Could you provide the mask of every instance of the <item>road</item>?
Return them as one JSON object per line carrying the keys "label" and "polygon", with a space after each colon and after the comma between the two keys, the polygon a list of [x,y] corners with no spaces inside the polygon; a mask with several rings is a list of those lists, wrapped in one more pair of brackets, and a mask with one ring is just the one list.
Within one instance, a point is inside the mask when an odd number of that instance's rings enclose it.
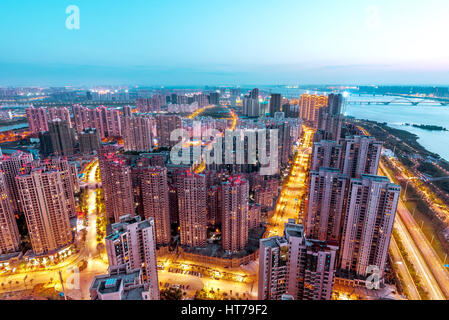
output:
{"label": "road", "polygon": [[302,198],[307,190],[307,174],[309,163],[309,155],[312,147],[314,130],[303,125],[303,144],[299,147],[292,164],[289,175],[284,182],[273,215],[269,220],[265,237],[269,237],[277,235],[282,237],[284,230],[284,226],[288,221],[290,219],[294,219],[301,224],[300,210]]}
{"label": "road", "polygon": [[215,106],[213,105],[208,105],[198,109],[186,117],[188,119],[193,119],[208,109],[212,108]]}
{"label": "road", "polygon": [[[398,205],[397,214],[395,220],[395,227],[398,231],[405,248],[409,255],[411,261],[417,270],[423,281],[423,284],[430,296],[432,300],[445,300],[449,295],[449,277],[442,263],[409,211],[401,199]],[[380,173],[388,177],[392,182],[394,180],[385,168],[382,162],[380,164]]]}
{"label": "road", "polygon": [[392,235],[390,245],[390,255],[395,266],[398,272],[401,276],[409,296],[410,300],[421,300],[421,298],[413,279],[408,269],[404,259],[400,252],[399,248],[393,236]]}
{"label": "road", "polygon": [[89,182],[87,205],[88,203],[88,223],[87,230],[86,243],[88,250],[88,256],[95,256],[97,253],[97,244],[96,235],[97,237],[96,226],[97,213],[96,202],[96,190],[94,186],[97,181],[95,175],[99,165],[97,160],[91,168],[88,174],[88,184]]}

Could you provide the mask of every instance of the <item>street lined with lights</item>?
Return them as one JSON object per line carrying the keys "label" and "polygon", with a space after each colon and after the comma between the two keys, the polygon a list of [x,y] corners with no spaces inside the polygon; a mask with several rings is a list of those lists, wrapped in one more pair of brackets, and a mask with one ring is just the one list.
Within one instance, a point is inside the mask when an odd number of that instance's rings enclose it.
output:
{"label": "street lined with lights", "polygon": [[302,199],[307,191],[307,174],[309,163],[309,154],[310,154],[313,141],[314,130],[306,126],[303,126],[303,143],[297,149],[289,175],[284,182],[273,214],[269,221],[266,233],[265,232],[266,237],[276,236],[274,235],[282,236],[284,228],[284,224],[288,222],[288,219],[295,219],[301,223],[300,211]]}

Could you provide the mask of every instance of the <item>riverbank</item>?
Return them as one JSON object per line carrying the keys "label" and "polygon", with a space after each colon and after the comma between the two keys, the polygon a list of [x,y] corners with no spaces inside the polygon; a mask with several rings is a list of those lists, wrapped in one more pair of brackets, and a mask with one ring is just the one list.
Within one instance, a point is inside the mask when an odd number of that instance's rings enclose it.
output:
{"label": "riverbank", "polygon": [[[345,106],[344,115],[363,120],[364,119],[381,123],[385,123],[391,128],[407,131],[417,136],[418,143],[432,153],[437,154],[442,158],[449,161],[449,148],[446,147],[449,145],[449,131],[439,130],[429,130],[427,128],[440,127],[449,129],[448,125],[449,121],[449,107],[424,104],[416,106],[392,103],[389,105],[377,105],[379,104],[365,105],[356,104],[352,103]],[[372,97],[364,96],[363,100],[375,102],[379,99],[384,100],[393,99],[390,97],[381,96]],[[350,97],[349,102],[361,99],[360,97]],[[416,127],[411,125],[407,126],[406,124],[415,124],[419,126],[427,126],[425,127]]]}

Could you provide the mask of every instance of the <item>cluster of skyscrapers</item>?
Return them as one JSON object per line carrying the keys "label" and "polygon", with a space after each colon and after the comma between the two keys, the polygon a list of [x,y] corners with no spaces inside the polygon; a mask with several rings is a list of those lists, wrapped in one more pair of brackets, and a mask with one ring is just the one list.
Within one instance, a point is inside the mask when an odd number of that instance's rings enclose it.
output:
{"label": "cluster of skyscrapers", "polygon": [[76,217],[75,199],[74,194],[79,191],[79,187],[76,167],[64,158],[51,158],[43,160],[34,160],[30,154],[19,151],[9,156],[3,156],[0,160],[0,189],[2,193],[2,207],[0,254],[11,254],[18,251],[20,244],[20,237],[18,237],[17,226],[14,214],[21,214],[25,216],[28,233],[34,255],[39,255],[53,253],[63,247],[70,245],[73,240],[73,233],[70,223],[70,219]]}
{"label": "cluster of skyscrapers", "polygon": [[[135,111],[129,105],[119,109],[101,106],[94,109],[75,104],[72,108],[73,124],[67,108],[27,108],[30,133],[39,137],[42,159],[36,160],[29,154],[20,151],[0,158],[0,256],[20,251],[20,237],[14,214],[24,214],[34,255],[50,254],[73,243],[74,233],[70,220],[76,216],[75,194],[80,190],[76,166],[66,158],[78,152],[83,155],[97,154],[99,163],[106,215],[108,220],[106,246],[110,267],[108,275],[96,277],[89,290],[93,299],[159,299],[156,248],[167,247],[179,236],[179,244],[184,248],[202,249],[211,244],[210,231],[219,228],[221,250],[229,257],[248,248],[250,230],[261,227],[263,213],[272,210],[279,191],[279,173],[291,163],[296,142],[300,140],[303,123],[315,129],[307,181],[308,191],[304,199],[302,225],[291,219],[285,226],[283,235],[260,240],[258,299],[331,299],[335,278],[365,280],[370,266],[376,266],[382,279],[386,267],[388,248],[401,188],[377,174],[383,143],[360,133],[356,128],[345,128],[341,112],[343,97],[338,94],[321,95],[305,94],[298,99],[284,100],[280,94],[271,94],[268,105],[259,99],[259,89],[253,89],[243,97],[241,113],[248,118],[240,120],[235,128],[244,130],[232,138],[231,164],[224,153],[218,163],[208,163],[199,171],[197,163],[177,165],[171,162],[169,149],[177,143],[169,138],[174,129],[186,129],[190,138],[196,138],[196,120],[200,120],[200,139],[210,129],[216,129],[223,136],[229,124],[227,119],[183,119],[178,115],[160,111],[171,105],[176,111],[220,104],[220,94],[216,91],[186,95],[172,94],[137,98]],[[278,164],[272,176],[259,175],[265,165],[261,161],[237,163],[236,158],[249,159],[249,150],[255,145],[255,153],[260,155],[259,135],[252,134],[276,129]],[[241,97],[240,89],[231,89],[230,95],[231,106]],[[101,144],[101,139],[121,141],[123,147],[112,144]],[[272,137],[265,132],[266,145],[270,145]],[[243,155],[238,154],[237,145],[243,146]],[[207,147],[200,141],[201,151]]]}
{"label": "cluster of skyscrapers", "polygon": [[[383,142],[377,141],[372,137],[349,134],[341,137],[342,127],[341,114],[342,96],[330,94],[328,98],[308,95],[301,97],[301,101],[307,101],[308,106],[302,115],[305,121],[314,121],[318,125],[310,161],[309,188],[304,215],[304,226],[295,224],[293,220],[285,226],[284,236],[261,240],[259,279],[259,299],[281,299],[283,294],[291,295],[295,299],[330,299],[335,275],[352,280],[366,280],[372,271],[369,267],[377,267],[379,277],[382,281],[386,266],[389,244],[400,193],[400,187],[390,182],[388,178],[377,175]],[[327,105],[315,109],[314,104],[324,104],[325,100]]]}
{"label": "cluster of skyscrapers", "polygon": [[[165,167],[164,160],[146,153],[139,156],[123,156],[104,150],[99,151],[100,170],[108,219],[113,222],[119,222],[122,216],[127,215],[134,216],[139,215],[146,218],[154,218],[155,236],[157,245],[169,245],[171,240],[171,224],[179,223],[180,229],[180,245],[188,247],[205,247],[207,239],[207,229],[221,223],[222,227],[223,250],[231,252],[242,250],[247,244],[249,224],[248,218],[249,198],[249,181],[242,176],[225,174],[218,176],[217,172],[196,173],[187,168]],[[260,222],[260,210],[259,217],[252,218]]]}

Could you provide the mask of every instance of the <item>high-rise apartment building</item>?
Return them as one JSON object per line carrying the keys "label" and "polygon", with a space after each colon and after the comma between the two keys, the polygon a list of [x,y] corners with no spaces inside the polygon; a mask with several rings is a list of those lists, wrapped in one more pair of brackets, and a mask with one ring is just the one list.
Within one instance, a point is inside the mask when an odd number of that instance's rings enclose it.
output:
{"label": "high-rise apartment building", "polygon": [[29,129],[31,133],[36,134],[42,131],[48,131],[48,119],[47,110],[44,108],[36,108],[32,106],[31,106],[26,109],[26,113],[29,126]]}
{"label": "high-rise apartment building", "polygon": [[143,113],[151,112],[152,111],[151,98],[137,98],[136,101],[136,107],[138,111],[138,112]]}
{"label": "high-rise apartment building", "polygon": [[298,105],[294,104],[293,105],[288,103],[282,106],[282,110],[285,114],[285,117],[288,118],[299,118],[300,114],[300,108]]}
{"label": "high-rise apartment building", "polygon": [[165,104],[165,97],[162,95],[153,95],[151,99],[152,112],[160,112],[161,110],[161,106]]}
{"label": "high-rise apartment building", "polygon": [[381,141],[377,141],[374,137],[360,136],[348,136],[343,140],[341,140],[343,147],[341,169],[342,167],[342,173],[352,178],[359,178],[362,174],[377,175],[381,152],[383,144]]}
{"label": "high-rise apartment building", "polygon": [[334,94],[332,93],[328,95],[328,112],[332,115],[340,115],[342,111],[343,97],[343,95],[341,94]]}
{"label": "high-rise apartment building", "polygon": [[69,127],[72,128],[72,126],[69,109],[65,107],[59,107],[57,108],[48,108],[48,120],[52,120],[59,119],[64,121],[68,123]]}
{"label": "high-rise apartment building", "polygon": [[336,264],[336,252],[338,248],[335,243],[315,240],[311,240],[305,237],[303,225],[295,224],[294,220],[290,220],[285,226],[283,237],[276,236],[260,240],[259,267],[258,299],[263,300],[280,300],[284,294],[290,295],[296,300],[331,300]]}
{"label": "high-rise apartment building", "polygon": [[211,92],[209,95],[209,100],[210,104],[214,105],[218,105],[219,103],[220,94],[217,92]]}
{"label": "high-rise apartment building", "polygon": [[174,93],[170,95],[171,99],[170,99],[172,104],[178,104],[178,95],[176,93]]}
{"label": "high-rise apartment building", "polygon": [[288,281],[287,294],[291,295],[297,300],[331,300],[333,288],[336,265],[336,259],[338,247],[336,242],[314,240],[305,237],[302,226],[291,222],[286,224],[284,234],[289,246],[288,276]]}
{"label": "high-rise apartment building", "polygon": [[[195,94],[193,97],[195,102],[196,101],[198,103],[199,107],[203,107],[207,105],[208,105],[208,96],[206,94],[202,93],[198,94]],[[179,104],[179,101],[178,102]]]}
{"label": "high-rise apartment building", "polygon": [[270,115],[273,117],[276,112],[280,112],[281,110],[281,94],[271,94],[270,102],[269,107],[270,111]]}
{"label": "high-rise apartment building", "polygon": [[248,242],[248,212],[249,190],[249,184],[247,180],[237,176],[228,178],[228,181],[222,183],[221,188],[222,195],[221,199],[222,219],[222,245],[224,250],[230,252],[235,252],[244,249]]}
{"label": "high-rise apartment building", "polygon": [[326,140],[322,140],[319,142],[315,142],[313,145],[311,165],[311,170],[316,171],[321,167],[334,168],[339,169],[341,166],[342,146],[335,141]]}
{"label": "high-rise apartment building", "polygon": [[152,150],[153,146],[153,133],[155,126],[155,121],[153,118],[146,116],[133,116],[129,117],[122,117],[122,133],[124,141],[124,147],[125,151],[148,151]]}
{"label": "high-rise apartment building", "polygon": [[72,106],[72,111],[74,120],[75,128],[77,132],[81,132],[85,129],[90,128],[96,128],[93,123],[93,119],[90,117],[94,115],[90,112],[90,109],[77,104]]}
{"label": "high-rise apartment building", "polygon": [[[177,104],[191,104],[195,102],[196,100],[192,97],[184,95],[177,95]],[[198,105],[198,102],[197,103]]]}
{"label": "high-rise apartment building", "polygon": [[259,99],[259,89],[257,88],[255,88],[250,91],[250,95],[252,99]]}
{"label": "high-rise apartment building", "polygon": [[299,101],[300,111],[300,117],[304,120],[308,122],[316,128],[318,125],[318,118],[320,109],[327,106],[327,96],[323,95],[316,95],[302,94]]}
{"label": "high-rise apartment building", "polygon": [[179,175],[176,179],[177,185],[178,203],[180,230],[180,237],[181,245],[192,247],[203,247],[206,245],[207,235],[207,221],[206,198],[206,180],[204,175],[188,171]]}
{"label": "high-rise apartment building", "polygon": [[104,112],[104,115],[106,127],[106,132],[108,137],[118,137],[122,136],[121,128],[120,111],[121,110],[117,109],[102,107],[102,112]]}
{"label": "high-rise apartment building", "polygon": [[100,138],[99,134],[95,128],[86,128],[78,134],[79,148],[80,153],[85,154],[90,154],[99,149],[100,147]]}
{"label": "high-rise apartment building", "polygon": [[319,111],[318,127],[317,128],[322,135],[322,139],[329,140],[334,140],[338,141],[341,136],[341,131],[344,120],[344,118],[342,114],[336,115],[332,115],[329,113],[327,108],[321,108]]}
{"label": "high-rise apartment building", "polygon": [[135,212],[133,194],[131,174],[131,169],[127,162],[114,153],[110,152],[99,151],[99,162],[102,185],[107,217],[117,223],[122,215],[130,215],[134,216]]}
{"label": "high-rise apartment building", "polygon": [[[292,128],[291,124],[287,121],[283,119],[278,120],[270,121],[266,125],[266,129],[278,129],[278,156],[279,164],[282,166],[286,165],[290,159],[290,158],[293,153],[293,139],[291,130]],[[269,131],[267,130],[267,151],[270,148],[269,135],[268,136]]]}
{"label": "high-rise apartment building", "polygon": [[259,117],[260,113],[260,104],[258,99],[255,99],[248,96],[245,96],[243,100],[243,114],[247,115],[249,117]]}
{"label": "high-rise apartment building", "polygon": [[133,169],[133,175],[136,175],[140,188],[142,209],[145,219],[152,218],[154,219],[156,242],[159,245],[168,245],[170,242],[171,236],[169,207],[169,198],[167,178],[167,169],[162,167],[137,167]]}
{"label": "high-rise apartment building", "polygon": [[158,277],[157,270],[156,247],[156,243],[154,219],[150,218],[143,220],[138,216],[125,215],[120,217],[119,222],[112,224],[106,238],[106,249],[108,256],[109,266],[118,266],[125,265],[128,272],[137,269],[141,270],[142,280],[149,288],[151,298],[157,300],[160,298]]}
{"label": "high-rise apartment building", "polygon": [[48,122],[48,132],[42,133],[39,136],[41,143],[41,152],[44,156],[48,156],[52,154],[59,156],[68,156],[74,154],[74,134],[72,129],[66,121],[57,118]]}
{"label": "high-rise apartment building", "polygon": [[310,175],[308,205],[306,228],[306,233],[309,238],[325,241],[339,241],[342,221],[347,180],[347,176],[341,175],[339,169],[326,168],[322,167],[317,171],[311,171]]}
{"label": "high-rise apartment building", "polygon": [[26,153],[19,150],[10,155],[3,155],[0,159],[0,169],[4,174],[4,176],[10,198],[11,206],[15,212],[23,212],[20,207],[20,196],[17,184],[16,176],[23,171],[27,164],[33,160],[33,157],[31,153]]}
{"label": "high-rise apartment building", "polygon": [[155,117],[156,121],[157,134],[158,144],[159,147],[166,147],[173,146],[179,141],[170,141],[170,135],[172,131],[178,129],[182,128],[182,121],[179,116],[167,115],[158,115]]}
{"label": "high-rise apartment building", "polygon": [[259,204],[255,203],[251,203],[249,206],[248,211],[248,229],[252,229],[260,226],[261,216],[261,207]]}
{"label": "high-rise apartment building", "polygon": [[121,136],[121,132],[120,109],[111,109],[104,106],[100,106],[92,109],[78,105],[74,105],[72,109],[75,125],[77,132],[80,132],[87,128],[96,128],[102,140],[106,137],[117,137]]}
{"label": "high-rise apartment building", "polygon": [[19,250],[20,242],[20,237],[11,202],[11,197],[10,197],[4,172],[0,171],[0,255],[16,252]]}
{"label": "high-rise apartment building", "polygon": [[367,270],[369,266],[373,266],[377,267],[379,271],[378,275],[381,279],[384,274],[392,230],[401,189],[400,186],[391,183],[387,177],[368,175],[362,175],[360,179],[351,179],[348,195],[346,210],[342,234],[340,254],[340,270],[354,277],[364,277],[372,272]]}
{"label": "high-rise apartment building", "polygon": [[128,105],[124,106],[122,109],[122,113],[124,117],[128,117],[132,115],[132,107]]}
{"label": "high-rise apartment building", "polygon": [[24,212],[33,251],[36,255],[49,253],[68,245],[72,242],[73,237],[69,219],[69,210],[64,185],[63,173],[56,170],[48,170],[42,167],[37,167],[26,173],[20,174],[17,178],[18,189],[21,197],[21,205]]}
{"label": "high-rise apartment building", "polygon": [[215,185],[213,185],[208,188],[207,195],[207,218],[208,224],[214,226],[221,223],[221,194],[219,186]]}
{"label": "high-rise apartment building", "polygon": [[236,104],[238,98],[239,100],[241,93],[241,89],[239,88],[231,88],[230,91],[230,103],[232,108],[236,107]]}
{"label": "high-rise apartment building", "polygon": [[178,199],[177,191],[176,189],[176,185],[170,184],[169,187],[169,209],[170,223],[178,223],[179,221]]}
{"label": "high-rise apartment building", "polygon": [[320,130],[322,135],[322,139],[339,141],[341,134],[341,130],[344,119],[343,115],[341,113],[343,100],[343,96],[340,94],[329,94],[327,106],[319,109],[318,124],[318,130]]}
{"label": "high-rise apartment building", "polygon": [[259,255],[258,291],[258,300],[280,300],[282,295],[287,292],[289,276],[287,263],[289,259],[289,246],[287,240],[283,237],[276,236],[260,240]]}
{"label": "high-rise apartment building", "polygon": [[43,168],[48,171],[55,170],[53,171],[58,171],[61,175],[67,208],[69,213],[69,217],[72,218],[76,217],[76,204],[74,196],[79,190],[79,184],[76,165],[67,161],[67,158],[63,157],[54,157],[52,158],[48,158],[44,160],[37,160],[33,161],[26,167],[24,172],[28,172],[34,167],[39,167]]}

